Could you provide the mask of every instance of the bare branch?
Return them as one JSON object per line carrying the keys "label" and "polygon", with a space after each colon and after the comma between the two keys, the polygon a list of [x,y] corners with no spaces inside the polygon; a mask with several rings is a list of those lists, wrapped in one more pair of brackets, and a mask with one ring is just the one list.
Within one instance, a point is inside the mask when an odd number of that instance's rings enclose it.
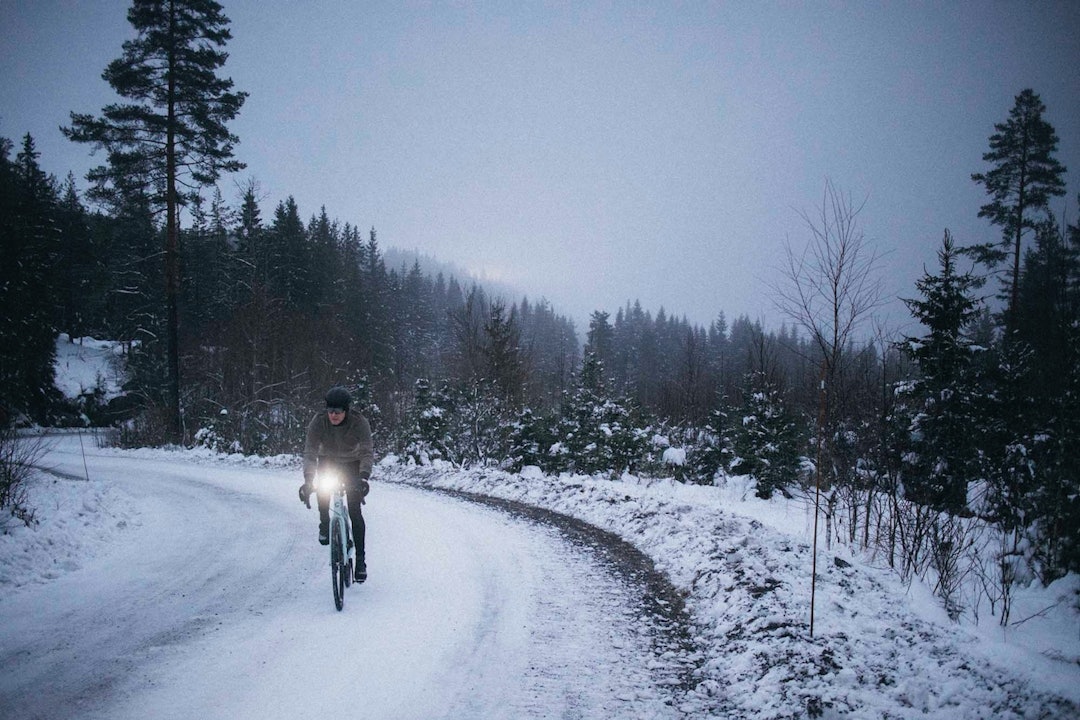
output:
{"label": "bare branch", "polygon": [[861,324],[883,301],[878,274],[879,253],[868,244],[857,219],[867,200],[855,205],[850,196],[840,192],[827,180],[820,208],[813,217],[806,212],[799,212],[809,231],[809,238],[805,247],[799,253],[785,240],[785,265],[782,269],[783,281],[773,287],[776,307],[805,330],[812,341],[819,349],[830,370],[834,370],[843,350],[853,341]]}

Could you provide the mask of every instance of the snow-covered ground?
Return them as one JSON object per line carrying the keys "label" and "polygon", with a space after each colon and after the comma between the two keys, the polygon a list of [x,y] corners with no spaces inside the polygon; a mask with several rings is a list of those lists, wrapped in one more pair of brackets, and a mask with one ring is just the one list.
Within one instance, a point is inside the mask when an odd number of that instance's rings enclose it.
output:
{"label": "snow-covered ground", "polygon": [[876,568],[840,549],[819,550],[814,637],[809,636],[812,519],[805,504],[788,499],[758,500],[737,479],[725,488],[688,486],[669,481],[643,482],[630,476],[618,481],[580,477],[545,478],[537,473],[514,475],[492,471],[459,472],[442,467],[408,469],[385,462],[380,469],[386,479],[432,487],[451,488],[519,501],[564,513],[620,535],[645,552],[684,594],[696,626],[696,640],[707,655],[695,694],[710,696],[725,718],[851,717],[868,718],[1073,718],[1080,717],[1080,581],[1073,575],[1045,589],[1034,587],[1017,592],[1014,616],[1022,620],[1004,631],[993,619],[980,626],[952,624],[928,591],[917,583],[906,586],[887,570]]}
{"label": "snow-covered ground", "polygon": [[[83,668],[99,667],[95,642],[119,654],[117,641],[76,631],[109,604],[108,587],[147,588],[147,599],[118,603],[135,636],[168,637],[169,652],[139,648],[136,671],[104,707],[114,718],[140,715],[228,717],[292,717],[304,706],[287,698],[298,693],[314,703],[334,649],[343,650],[359,675],[376,672],[390,717],[437,717],[436,708],[456,707],[459,717],[646,717],[1075,718],[1080,707],[1080,621],[1076,577],[1019,594],[1014,615],[1027,621],[1009,629],[953,625],[919,585],[902,586],[891,574],[836,550],[820,552],[814,638],[808,637],[810,564],[806,510],[794,502],[747,499],[735,489],[593,479],[380,464],[371,500],[372,583],[347,593],[346,615],[333,614],[320,549],[310,540],[315,518],[295,500],[296,459],[223,456],[192,450],[102,450],[69,434],[45,460],[70,477],[82,476],[86,451],[90,480],[75,480],[42,474],[32,488],[41,523],[33,528],[10,527],[0,541],[0,656],[10,669],[45,636],[71,634]],[[643,636],[634,634],[631,602],[616,580],[562,548],[531,556],[524,547],[561,547],[556,534],[507,519],[480,521],[458,502],[421,492],[409,486],[446,488],[514,500],[577,517],[627,539],[648,555],[686,597],[698,651],[696,681],[688,691],[670,686]],[[0,706],[46,682],[55,654],[23,685],[9,672],[0,686]],[[365,641],[374,628],[400,624],[407,613],[408,634]],[[130,560],[152,547],[168,550],[151,571]],[[242,679],[247,688],[236,705],[223,699],[223,684]],[[254,577],[241,573],[239,588],[219,576],[253,562]],[[214,559],[209,577],[188,574],[203,555]],[[465,642],[445,638],[445,624],[467,627]],[[546,671],[534,676],[537,644],[553,650],[541,658]],[[470,686],[468,707],[450,688]],[[231,528],[229,517],[241,511],[253,515]],[[65,688],[82,687],[59,666]],[[488,523],[513,527],[505,537]],[[428,679],[421,698],[415,677]],[[174,619],[159,628],[159,612]],[[587,663],[573,664],[588,649]]]}
{"label": "snow-covered ground", "polygon": [[[101,610],[106,587],[147,588],[149,599],[124,601],[118,609],[137,635],[161,639],[139,645],[131,676],[106,693],[114,716],[303,717],[330,706],[327,688],[378,679],[378,686],[362,685],[389,717],[473,717],[976,718],[1080,718],[1080,579],[1072,575],[1049,587],[1018,590],[1009,629],[989,619],[951,623],[921,584],[903,585],[893,574],[839,548],[819,548],[814,637],[809,636],[812,520],[803,502],[755,499],[737,479],[722,488],[684,486],[673,482],[562,477],[379,464],[370,508],[372,542],[383,544],[369,584],[347,594],[345,614],[333,613],[317,546],[307,540],[315,521],[295,499],[296,459],[217,456],[198,450],[90,450],[89,481],[39,475],[31,489],[40,524],[30,529],[10,525],[0,541],[1,708],[17,693],[80,687],[76,667],[107,688],[94,638],[117,655],[125,646],[113,637],[84,633],[67,642],[85,655],[65,665],[63,633]],[[647,555],[685,598],[695,643],[684,658],[658,656],[636,626],[633,593],[584,551],[570,552],[555,533],[416,489],[441,488],[507,499],[575,517],[622,537]],[[157,529],[166,527],[171,560],[152,572],[132,559],[133,547],[144,555],[161,542]],[[187,567],[203,564],[254,568],[241,574],[241,590]],[[67,436],[61,471],[72,477],[86,473],[72,436]],[[670,668],[689,660],[698,673],[688,688],[671,681]],[[326,659],[337,650],[359,669],[346,674]],[[400,623],[408,614],[406,641],[377,629]],[[44,645],[53,659],[17,673]],[[446,624],[466,628],[463,640],[446,637]],[[253,512],[230,533],[228,517]],[[187,485],[197,485],[199,502],[184,499]],[[267,538],[275,538],[269,562],[261,554]],[[50,661],[64,682],[51,685]]]}
{"label": "snow-covered ground", "polygon": [[655,628],[642,618],[634,580],[612,572],[591,552],[568,541],[552,529],[473,503],[399,484],[378,484],[367,503],[369,582],[347,589],[343,612],[333,610],[326,549],[316,543],[316,513],[301,506],[296,495],[301,473],[294,463],[218,460],[203,453],[100,450],[70,434],[51,439],[42,463],[53,470],[36,478],[32,488],[41,523],[33,528],[11,527],[3,538],[0,618],[0,716],[39,718],[256,718],[270,720],[302,717],[455,718],[676,718],[681,663],[656,651]]}

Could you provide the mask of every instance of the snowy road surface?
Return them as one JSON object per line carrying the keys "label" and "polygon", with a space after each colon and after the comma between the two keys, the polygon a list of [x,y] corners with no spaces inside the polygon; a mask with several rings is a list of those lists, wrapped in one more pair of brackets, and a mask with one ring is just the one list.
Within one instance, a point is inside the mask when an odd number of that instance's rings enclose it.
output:
{"label": "snowy road surface", "polygon": [[[91,480],[115,483],[121,499],[132,504],[132,525],[100,555],[49,582],[13,589],[0,599],[0,715],[15,718],[259,718],[355,717],[362,718],[660,718],[680,715],[669,703],[676,680],[664,668],[635,598],[642,590],[591,553],[548,528],[484,507],[398,485],[375,484],[366,509],[370,582],[347,590],[343,613],[333,608],[326,551],[316,543],[316,513],[297,502],[298,472],[111,456],[88,447],[85,460]],[[85,463],[76,437],[59,438],[44,462],[60,473],[83,477]]]}

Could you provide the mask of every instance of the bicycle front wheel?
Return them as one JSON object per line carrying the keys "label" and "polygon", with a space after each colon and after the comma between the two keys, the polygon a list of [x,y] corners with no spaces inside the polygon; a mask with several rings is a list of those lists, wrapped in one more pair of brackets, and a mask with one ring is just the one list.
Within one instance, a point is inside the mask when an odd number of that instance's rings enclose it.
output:
{"label": "bicycle front wheel", "polygon": [[346,563],[341,551],[343,546],[340,522],[333,522],[331,528],[330,546],[331,550],[331,570],[334,601],[335,607],[339,612],[343,609]]}

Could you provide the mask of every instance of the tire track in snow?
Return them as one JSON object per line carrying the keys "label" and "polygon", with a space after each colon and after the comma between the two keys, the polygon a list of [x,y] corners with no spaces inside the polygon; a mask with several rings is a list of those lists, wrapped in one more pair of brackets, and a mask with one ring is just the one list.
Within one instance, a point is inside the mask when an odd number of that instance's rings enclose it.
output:
{"label": "tire track in snow", "polygon": [[[680,708],[680,699],[696,687],[699,667],[706,657],[694,643],[691,623],[683,598],[647,556],[618,536],[571,517],[518,502],[456,490],[424,488],[429,491],[497,509],[551,531],[553,544],[567,543],[580,558],[579,568],[600,566],[608,577],[578,575],[576,584],[602,583],[604,604],[598,615],[607,619],[620,618],[617,627],[635,628],[634,637],[627,639],[614,631],[595,642],[609,644],[623,655],[622,663],[636,677],[613,690],[614,705],[606,708],[611,717],[669,717],[696,716],[703,708]],[[568,623],[580,623],[580,607],[559,607],[558,597],[574,595],[574,588],[551,588],[551,592],[541,602],[552,616],[550,622],[542,627],[549,630],[561,625],[560,616]],[[584,718],[596,716],[583,711],[581,698],[567,698],[562,713],[553,714],[551,706],[530,708],[543,717]],[[549,703],[553,697],[544,687],[555,685],[552,670],[532,666],[537,698]],[[627,715],[626,711],[647,700],[660,698],[670,712],[663,715]],[[540,634],[535,642],[549,646],[558,639]],[[642,687],[653,687],[655,693],[641,693]],[[586,669],[594,678],[598,673]]]}

